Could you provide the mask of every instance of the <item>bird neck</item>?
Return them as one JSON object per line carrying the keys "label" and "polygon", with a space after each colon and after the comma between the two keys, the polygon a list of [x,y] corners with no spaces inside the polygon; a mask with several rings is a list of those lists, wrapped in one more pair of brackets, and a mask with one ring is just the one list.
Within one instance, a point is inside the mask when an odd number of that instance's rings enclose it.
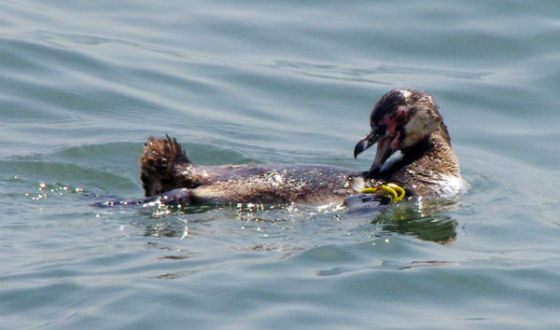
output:
{"label": "bird neck", "polygon": [[405,181],[414,180],[418,177],[430,177],[435,179],[445,175],[460,176],[460,172],[458,162],[452,147],[446,128],[444,126],[439,128],[419,143],[411,147],[401,150],[402,157],[390,164],[379,174],[379,178],[384,180]]}

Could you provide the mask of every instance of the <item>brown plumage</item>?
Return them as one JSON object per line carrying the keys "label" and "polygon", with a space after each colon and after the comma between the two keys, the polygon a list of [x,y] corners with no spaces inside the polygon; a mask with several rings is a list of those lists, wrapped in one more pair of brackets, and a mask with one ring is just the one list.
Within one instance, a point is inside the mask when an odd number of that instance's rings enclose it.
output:
{"label": "brown plumage", "polygon": [[174,138],[167,137],[159,139],[152,137],[148,139],[141,157],[141,176],[147,198],[178,188],[189,188],[191,193],[191,202],[199,204],[262,203],[288,203],[294,201],[312,204],[343,201],[344,197],[353,192],[352,185],[354,177],[359,177],[360,173],[329,166],[295,165],[257,165],[253,164],[214,166],[194,166],[188,159],[181,147]]}
{"label": "brown plumage", "polygon": [[[384,95],[375,106],[370,117],[371,132],[356,145],[354,152],[355,157],[373,144],[378,143],[376,157],[370,170],[362,173],[330,166],[266,165],[242,165],[206,166],[193,165],[175,139],[168,136],[161,138],[149,137],[141,157],[141,176],[146,196],[154,196],[179,188],[188,188],[189,203],[196,204],[266,203],[285,203],[296,202],[312,204],[339,203],[349,196],[358,193],[362,186],[384,182],[394,182],[406,188],[409,195],[430,196],[459,192],[462,181],[457,160],[452,149],[447,129],[432,97],[426,93],[407,89],[395,89]],[[402,158],[386,163],[387,159],[399,149],[402,153]]]}
{"label": "brown plumage", "polygon": [[175,139],[166,135],[166,138],[160,139],[150,137],[144,147],[141,159],[141,178],[146,196],[158,195],[179,187],[191,188],[196,185],[190,184],[191,178],[182,176],[177,172],[178,168],[187,166],[191,163],[185,153]]}

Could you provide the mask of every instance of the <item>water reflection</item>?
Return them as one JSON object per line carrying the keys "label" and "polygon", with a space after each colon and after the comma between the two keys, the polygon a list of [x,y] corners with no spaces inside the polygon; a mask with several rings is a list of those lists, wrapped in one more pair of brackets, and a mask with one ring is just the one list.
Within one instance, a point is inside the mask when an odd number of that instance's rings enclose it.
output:
{"label": "water reflection", "polygon": [[[194,228],[195,232],[201,229],[196,223],[202,222],[209,226],[215,227],[213,231],[228,231],[239,227],[233,224],[233,228],[222,223],[211,225],[212,220],[220,220],[229,219],[234,222],[242,222],[241,230],[250,229],[259,237],[269,238],[269,231],[277,238],[292,234],[296,235],[312,231],[317,234],[316,230],[328,232],[341,231],[340,226],[331,228],[319,228],[315,226],[336,226],[341,224],[340,219],[335,223],[324,223],[320,224],[321,218],[326,213],[307,208],[294,210],[293,206],[285,207],[264,208],[250,212],[245,209],[197,207],[170,208],[163,211],[159,209],[151,210],[150,223],[144,223],[144,236],[161,237],[170,237],[184,239],[191,236],[189,225]],[[375,227],[368,226],[366,230],[374,230],[376,235],[383,235],[383,233],[394,233],[413,236],[423,240],[446,244],[453,242],[457,235],[456,229],[458,224],[446,211],[456,208],[460,205],[459,201],[447,200],[418,200],[402,202],[396,205],[377,200],[368,196],[357,195],[348,201],[344,209],[333,209],[327,213],[331,214],[333,219],[345,218],[343,223],[357,225],[356,221],[363,222],[364,217],[370,224],[380,225]],[[205,213],[202,218],[197,220],[196,214]],[[332,217],[328,216],[322,221],[328,221]]]}
{"label": "water reflection", "polygon": [[402,234],[411,235],[424,240],[432,241],[444,244],[449,243],[454,241],[456,237],[456,231],[457,221],[446,215],[431,215],[422,217],[412,211],[413,212],[407,212],[407,220],[396,220],[385,214],[380,215],[373,220],[373,222],[382,223],[385,230]]}
{"label": "water reflection", "polygon": [[174,222],[167,222],[162,222],[150,224],[145,224],[144,236],[155,237],[180,238],[188,237],[188,228],[185,224]]}
{"label": "water reflection", "polygon": [[399,204],[387,209],[383,212],[375,216],[371,223],[382,224],[384,230],[401,234],[414,236],[420,239],[444,244],[449,243],[454,241],[457,235],[456,231],[457,221],[444,212],[459,206],[459,201],[423,200]]}
{"label": "water reflection", "polygon": [[366,217],[372,219],[371,223],[383,225],[381,230],[406,235],[411,235],[423,240],[431,241],[446,244],[454,241],[457,235],[456,231],[457,221],[444,212],[456,208],[460,205],[460,200],[413,200],[393,205],[379,200],[369,195],[356,195],[346,201],[349,215]]}

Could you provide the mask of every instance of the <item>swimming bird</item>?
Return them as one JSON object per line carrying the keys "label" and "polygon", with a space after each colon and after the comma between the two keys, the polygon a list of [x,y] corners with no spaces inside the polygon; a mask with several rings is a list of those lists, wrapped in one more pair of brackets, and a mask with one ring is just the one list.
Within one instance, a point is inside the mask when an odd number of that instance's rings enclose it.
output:
{"label": "swimming bird", "polygon": [[[354,157],[377,143],[377,151],[371,167],[368,171],[361,172],[330,166],[298,165],[259,165],[251,164],[239,165],[205,166],[193,164],[175,138],[167,136],[163,138],[150,137],[144,147],[141,159],[141,178],[146,197],[162,195],[167,199],[185,204],[210,204],[214,205],[244,203],[270,204],[285,203],[323,204],[332,203],[343,203],[347,197],[359,193],[365,187],[391,182],[404,187],[408,197],[424,196],[428,197],[447,196],[459,193],[463,186],[458,161],[452,148],[449,134],[432,96],[422,91],[401,88],[391,90],[381,97],[372,110],[370,117],[370,132],[355,145]],[[401,156],[389,161],[389,157],[400,150]]]}

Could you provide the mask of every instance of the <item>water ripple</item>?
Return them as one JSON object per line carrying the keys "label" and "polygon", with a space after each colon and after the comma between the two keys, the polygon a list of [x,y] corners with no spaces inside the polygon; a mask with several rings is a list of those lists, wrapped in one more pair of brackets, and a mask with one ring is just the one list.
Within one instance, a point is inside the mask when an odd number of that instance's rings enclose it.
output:
{"label": "water ripple", "polygon": [[[473,329],[558,329],[557,275],[560,271],[557,181],[560,81],[560,26],[556,2],[402,2],[324,1],[320,3],[236,1],[109,1],[9,0],[0,2],[0,248],[0,311],[4,327],[62,329],[91,328],[148,329],[158,328],[329,329]],[[448,205],[403,205],[384,214],[353,214],[294,205],[260,210],[204,207],[158,212],[152,210],[100,209],[89,206],[101,196],[142,197],[138,158],[147,136],[176,135],[194,161],[201,164],[244,163],[320,163],[359,169],[369,166],[372,154],[357,161],[350,156],[355,142],[369,130],[368,114],[377,98],[389,89],[401,86],[419,88],[434,94],[451,133],[464,175],[472,186],[459,203]]]}

